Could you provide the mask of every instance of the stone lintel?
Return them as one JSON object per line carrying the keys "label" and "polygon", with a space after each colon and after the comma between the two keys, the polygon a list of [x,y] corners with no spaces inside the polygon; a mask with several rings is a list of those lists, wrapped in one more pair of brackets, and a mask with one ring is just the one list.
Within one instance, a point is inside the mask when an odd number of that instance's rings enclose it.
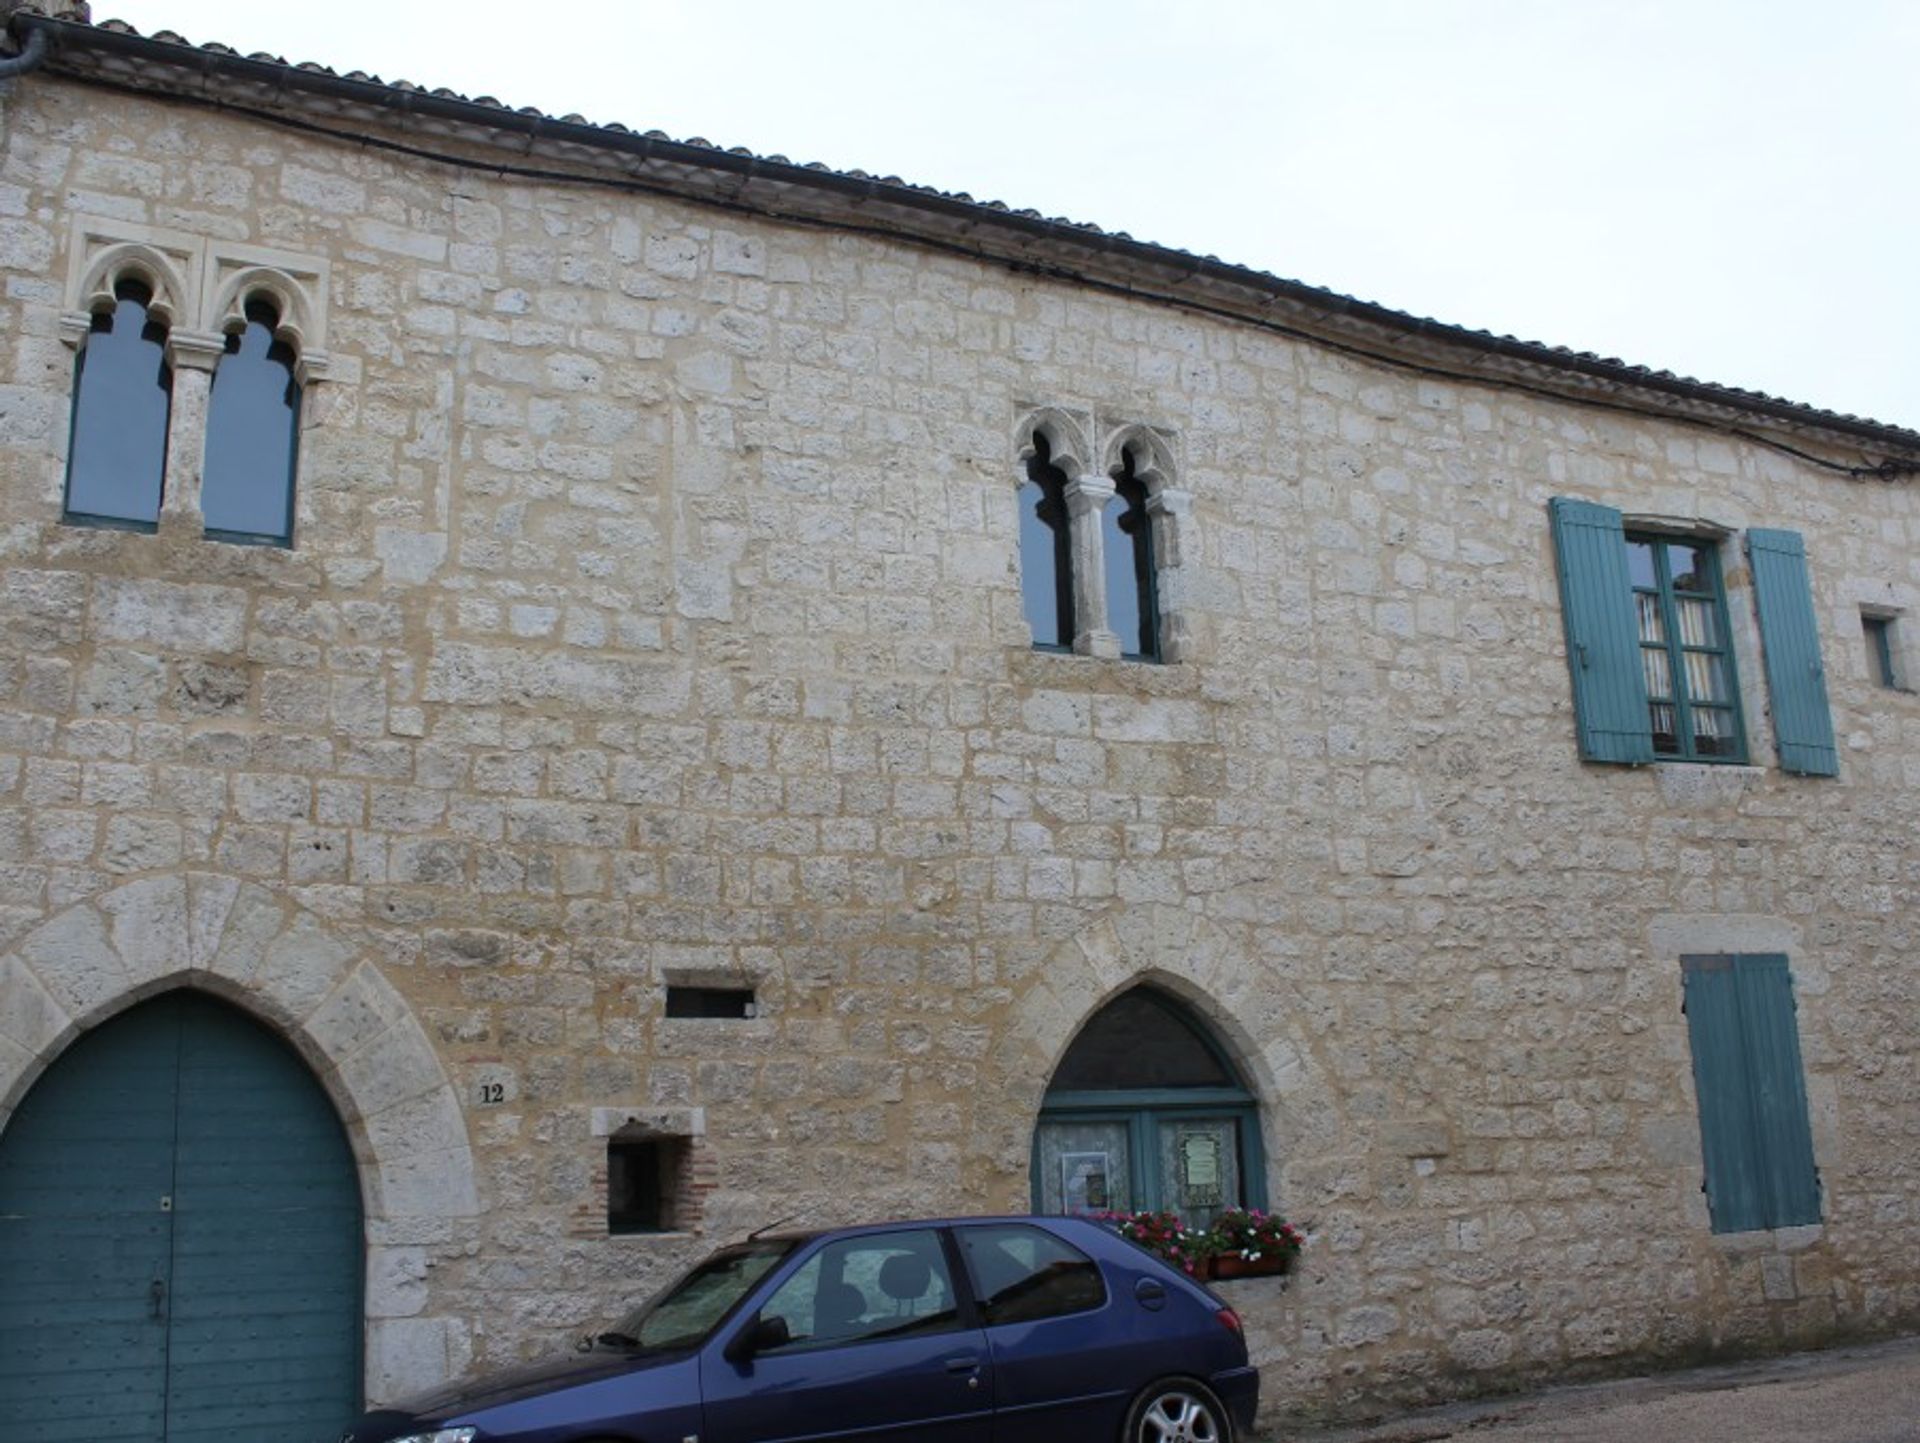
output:
{"label": "stone lintel", "polygon": [[617,1135],[668,1137],[704,1137],[706,1130],[704,1108],[652,1108],[594,1107],[590,1114],[590,1135],[597,1138]]}

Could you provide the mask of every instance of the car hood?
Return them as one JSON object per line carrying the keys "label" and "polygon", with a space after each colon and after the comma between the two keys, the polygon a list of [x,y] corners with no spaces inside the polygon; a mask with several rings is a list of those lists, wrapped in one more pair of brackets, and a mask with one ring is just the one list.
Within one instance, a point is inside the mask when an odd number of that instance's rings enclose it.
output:
{"label": "car hood", "polygon": [[391,1412],[435,1420],[464,1415],[570,1385],[583,1384],[618,1375],[644,1372],[682,1359],[682,1352],[630,1353],[598,1348],[588,1351],[560,1354],[505,1370],[463,1378],[391,1405]]}

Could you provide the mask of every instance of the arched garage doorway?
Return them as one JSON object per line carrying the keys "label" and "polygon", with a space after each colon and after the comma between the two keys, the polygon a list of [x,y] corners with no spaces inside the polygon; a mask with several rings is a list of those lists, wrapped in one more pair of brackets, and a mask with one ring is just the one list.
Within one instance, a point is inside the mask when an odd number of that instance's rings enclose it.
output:
{"label": "arched garage doorway", "polygon": [[32,1443],[123,1438],[188,1443],[246,1437],[329,1437],[360,1405],[362,1222],[356,1167],[340,1121],[316,1079],[284,1043],[236,1009],[198,991],[181,989],[141,1004],[80,1037],[33,1086],[0,1137],[0,1410],[10,1438]]}

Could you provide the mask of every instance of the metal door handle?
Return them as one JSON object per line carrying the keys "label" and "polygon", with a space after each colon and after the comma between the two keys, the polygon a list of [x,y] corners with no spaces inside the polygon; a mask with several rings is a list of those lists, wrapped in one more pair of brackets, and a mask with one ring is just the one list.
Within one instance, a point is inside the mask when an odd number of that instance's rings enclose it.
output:
{"label": "metal door handle", "polygon": [[150,1317],[154,1320],[162,1319],[166,1288],[163,1279],[156,1278],[151,1281],[149,1292],[150,1298]]}

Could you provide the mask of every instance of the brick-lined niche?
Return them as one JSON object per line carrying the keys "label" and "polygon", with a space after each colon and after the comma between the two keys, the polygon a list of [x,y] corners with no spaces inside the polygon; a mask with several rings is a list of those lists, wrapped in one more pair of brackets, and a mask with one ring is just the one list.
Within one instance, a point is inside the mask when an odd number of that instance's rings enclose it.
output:
{"label": "brick-lined niche", "polygon": [[607,1141],[607,1230],[611,1234],[682,1231],[681,1216],[686,1212],[683,1181],[692,1148],[689,1138],[621,1137]]}
{"label": "brick-lined niche", "polygon": [[718,1169],[703,1139],[704,1119],[701,1109],[653,1110],[640,1115],[613,1109],[595,1109],[593,1135],[606,1139],[603,1165],[595,1171],[594,1182],[602,1203],[582,1203],[576,1231],[584,1234],[604,1232],[607,1236],[702,1232],[706,1197],[714,1188]]}

